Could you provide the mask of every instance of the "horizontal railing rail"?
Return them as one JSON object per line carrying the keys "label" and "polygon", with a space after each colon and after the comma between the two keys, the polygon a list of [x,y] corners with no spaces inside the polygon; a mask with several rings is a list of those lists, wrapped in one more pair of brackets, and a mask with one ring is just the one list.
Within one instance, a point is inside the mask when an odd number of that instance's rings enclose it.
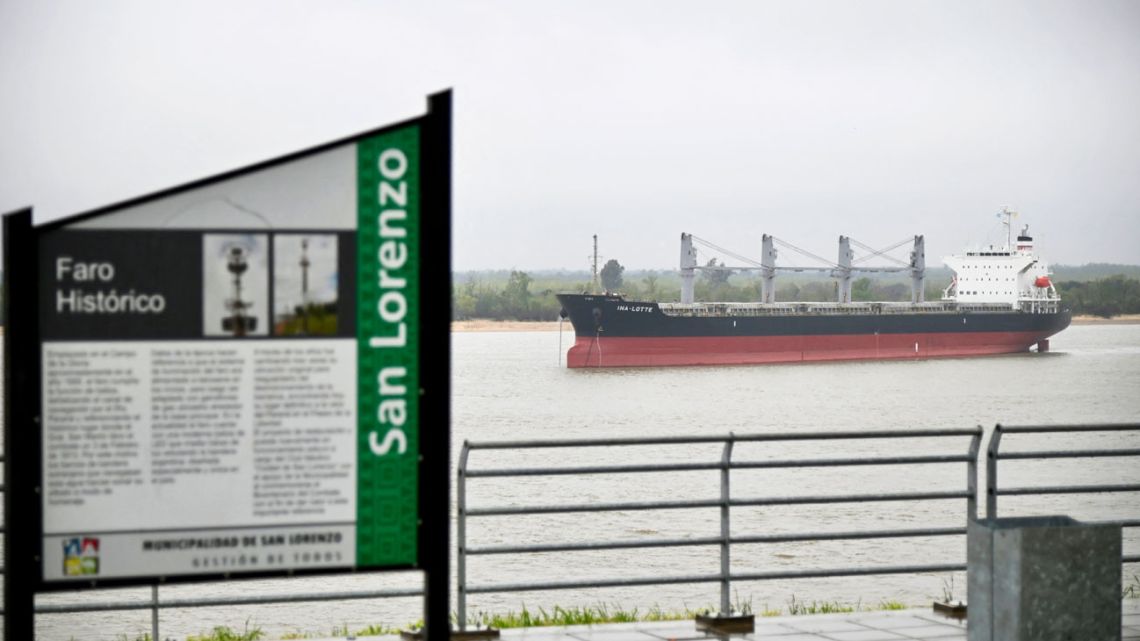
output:
{"label": "horizontal railing rail", "polygon": [[[467,624],[467,595],[474,594],[707,583],[720,583],[720,611],[730,613],[729,595],[732,581],[741,581],[953,571],[965,570],[965,563],[904,565],[763,572],[732,572],[730,562],[732,545],[822,541],[841,541],[950,536],[965,536],[966,527],[920,527],[850,531],[731,535],[732,508],[907,501],[966,500],[968,517],[976,515],[976,465],[983,431],[980,427],[972,429],[906,430],[873,430],[834,432],[735,434],[720,436],[465,442],[460,454],[457,475],[457,575],[457,620],[462,630]],[[593,540],[522,545],[467,545],[467,521],[478,517],[679,510],[712,508],[720,510],[720,536],[626,540]],[[467,559],[473,556],[510,555],[704,546],[720,548],[720,573],[517,582],[473,585],[468,582]],[[475,508],[468,504],[468,480],[517,478],[698,472],[720,471],[720,498],[488,506]],[[936,464],[966,464],[967,479],[964,490],[759,497],[732,497],[730,490],[732,471],[883,466],[916,466]],[[622,448],[721,444],[721,460],[624,464],[470,468],[470,453],[482,450],[520,450],[574,448]],[[738,461],[731,459],[736,443],[757,443],[940,438],[961,437],[970,439],[967,452],[960,454],[794,458]]]}
{"label": "horizontal railing rail", "polygon": [[[1002,452],[1003,435],[1048,434],[1070,434],[1131,432],[1140,437],[1140,424],[1134,423],[1119,424],[1057,425],[994,426],[987,448],[986,479],[986,518],[993,519],[998,518],[998,496],[1034,496],[1080,494],[1126,493],[1140,493],[1140,483],[1069,485],[1034,486],[1024,487],[999,487],[998,463],[1003,460],[1031,461],[1035,460],[1120,458],[1125,457],[1140,457],[1140,448],[1126,447],[1111,449],[1075,449]],[[1140,527],[1140,519],[1111,520],[1125,528]],[[1122,563],[1140,562],[1140,555],[1126,555],[1122,555]]]}
{"label": "horizontal railing rail", "polygon": [[93,603],[55,604],[36,604],[36,614],[49,614],[139,610],[183,609],[245,605],[267,605],[293,603],[362,600],[381,598],[417,597],[423,596],[423,589],[393,589],[389,590],[357,591],[243,596],[236,595],[223,598],[211,598],[169,599],[137,601],[122,600]]}

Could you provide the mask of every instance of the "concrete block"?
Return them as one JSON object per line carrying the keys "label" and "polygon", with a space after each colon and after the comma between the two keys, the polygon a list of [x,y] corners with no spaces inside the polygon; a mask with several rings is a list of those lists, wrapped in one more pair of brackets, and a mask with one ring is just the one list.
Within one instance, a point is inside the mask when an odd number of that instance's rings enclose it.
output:
{"label": "concrete block", "polygon": [[1065,516],[1039,517],[986,519],[970,521],[968,528],[968,623],[968,641],[1121,641],[1122,540],[1120,524],[1086,524]]}

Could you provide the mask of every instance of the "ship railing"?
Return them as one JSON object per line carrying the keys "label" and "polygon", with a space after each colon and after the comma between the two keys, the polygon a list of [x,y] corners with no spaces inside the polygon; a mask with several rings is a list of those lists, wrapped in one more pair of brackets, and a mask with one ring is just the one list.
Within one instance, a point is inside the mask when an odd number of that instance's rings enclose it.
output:
{"label": "ship railing", "polygon": [[1028,313],[1058,313],[1060,306],[1060,298],[1049,298],[1026,296],[1018,297],[1017,307],[1022,311]]}
{"label": "ship railing", "polygon": [[[992,432],[987,446],[985,487],[986,515],[988,519],[998,519],[998,500],[1000,496],[1013,497],[1064,495],[1086,495],[1130,493],[1140,498],[1140,482],[1127,483],[1004,487],[999,486],[999,461],[1035,462],[1066,460],[1081,460],[1090,461],[1121,458],[1137,460],[1136,464],[1127,467],[1135,473],[1136,480],[1140,481],[1140,435],[1140,424],[1102,424],[1061,426],[1051,425],[1007,426],[998,424]],[[1001,447],[1010,437],[1025,435],[1077,435],[1081,448],[1066,447],[1048,450],[1001,451]],[[1108,521],[1087,521],[1093,523],[1119,523],[1124,528],[1140,528],[1140,519],[1128,518]],[[1086,446],[1099,440],[1109,440],[1117,436],[1113,447],[1090,448]],[[1140,554],[1123,554],[1122,563],[1140,563]],[[1124,438],[1131,447],[1118,447]],[[1023,508],[1017,514],[1025,515]],[[1091,506],[1081,506],[1087,510]]]}
{"label": "ship railing", "polygon": [[658,306],[665,315],[677,317],[761,317],[796,315],[880,315],[978,313],[1009,313],[1017,308],[1009,303],[960,303],[952,301],[912,303],[908,302],[884,301],[880,302],[856,302],[848,303],[826,302],[770,303],[707,303],[685,304],[663,303]]}
{"label": "ship railing", "polygon": [[958,303],[956,307],[957,311],[971,313],[1009,313],[1017,311],[1018,308],[1014,305],[1009,303],[979,303]]}
{"label": "ship railing", "polygon": [[[457,621],[462,631],[468,624],[468,595],[709,583],[719,583],[719,611],[727,615],[733,611],[730,599],[733,582],[965,571],[963,543],[961,562],[854,566],[764,571],[734,571],[731,562],[733,546],[763,544],[964,536],[966,521],[977,516],[977,462],[984,430],[974,429],[855,431],[816,433],[731,434],[720,436],[485,442],[464,442],[457,467]],[[582,553],[606,550],[643,550],[702,546],[719,549],[719,567],[704,573],[661,576],[585,577],[474,584],[469,578],[468,563],[472,557],[512,556],[512,563],[502,562],[497,566],[524,567],[529,578],[542,573],[544,555]],[[616,538],[615,531],[595,531],[593,537],[542,543],[473,544],[468,535],[471,519],[537,517],[548,515],[618,513],[620,517],[606,521],[608,527],[615,523],[638,524],[638,532],[649,525],[638,519],[679,510],[708,510],[709,526],[719,521],[719,536],[680,538]],[[471,482],[497,478],[510,484],[512,498],[526,493],[517,486],[524,478],[561,477],[603,477],[610,487],[629,488],[635,477],[653,479],[658,473],[675,474],[702,471],[718,473],[705,498],[660,500],[521,503],[514,499],[503,505],[474,507],[471,503]],[[817,510],[820,505],[849,504],[911,505],[943,500],[964,500],[967,519],[958,528],[908,522],[899,527],[853,531],[733,532],[733,515],[743,508]],[[811,471],[858,466],[909,466],[905,471],[911,477],[920,467],[931,466],[937,491],[865,492],[793,496],[743,497],[731,493],[734,474],[747,470]],[[776,454],[765,451],[763,460],[734,460],[734,447],[751,443],[800,442],[799,447],[867,440],[887,441],[896,452],[900,441],[932,438],[942,453],[947,438],[967,439],[969,445],[958,453],[848,456],[850,444],[835,458],[770,458]],[[620,461],[639,460],[633,463],[486,468],[470,466],[472,452],[495,451],[490,457],[518,458],[538,449],[567,451],[588,461],[599,460],[593,452],[605,449]],[[637,446],[678,447],[683,462],[641,463]],[[691,460],[697,449],[719,447],[719,459]],[[654,486],[648,481],[631,489],[639,496],[650,496]],[[578,522],[571,528],[552,522],[551,531],[587,531]],[[496,540],[512,540],[501,527],[489,528]],[[965,483],[961,485],[961,471],[948,473],[946,464],[964,465]],[[688,491],[700,491],[685,477],[677,477]],[[910,519],[911,511],[894,511],[900,520]],[[670,531],[669,522],[659,528]]]}

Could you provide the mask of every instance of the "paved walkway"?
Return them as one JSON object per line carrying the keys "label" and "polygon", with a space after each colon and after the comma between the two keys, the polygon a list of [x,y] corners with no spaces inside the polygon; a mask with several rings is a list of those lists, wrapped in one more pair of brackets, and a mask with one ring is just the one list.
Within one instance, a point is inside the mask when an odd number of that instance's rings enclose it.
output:
{"label": "paved walkway", "polygon": [[[966,640],[967,634],[965,622],[946,618],[924,609],[898,611],[796,616],[758,617],[752,634],[733,634],[728,639],[787,641],[945,641]],[[547,627],[503,630],[501,634],[503,641],[680,641],[717,640],[725,638],[698,631],[692,621],[669,621],[585,626]],[[1140,599],[1125,599],[1123,603],[1123,640],[1140,641]],[[390,641],[400,639],[394,636],[371,639]]]}

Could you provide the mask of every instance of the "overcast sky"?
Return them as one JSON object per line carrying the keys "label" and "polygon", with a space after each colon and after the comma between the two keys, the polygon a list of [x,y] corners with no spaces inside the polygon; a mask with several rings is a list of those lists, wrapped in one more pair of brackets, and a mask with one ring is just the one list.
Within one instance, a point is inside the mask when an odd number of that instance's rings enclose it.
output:
{"label": "overcast sky", "polygon": [[[916,234],[926,235],[928,264],[998,232],[995,215],[1004,205],[1019,211],[1045,258],[1055,263],[1140,262],[1140,2],[1087,0],[1068,2],[759,2],[386,2],[82,1],[0,2],[0,212],[34,205],[37,221],[51,220],[239,167],[423,113],[427,94],[450,86],[455,92],[454,267],[458,268],[587,269],[592,235],[598,233],[601,254],[631,268],[676,268],[682,231],[757,258],[763,232],[834,259],[839,233],[879,248]],[[785,252],[786,264],[809,264]]]}

